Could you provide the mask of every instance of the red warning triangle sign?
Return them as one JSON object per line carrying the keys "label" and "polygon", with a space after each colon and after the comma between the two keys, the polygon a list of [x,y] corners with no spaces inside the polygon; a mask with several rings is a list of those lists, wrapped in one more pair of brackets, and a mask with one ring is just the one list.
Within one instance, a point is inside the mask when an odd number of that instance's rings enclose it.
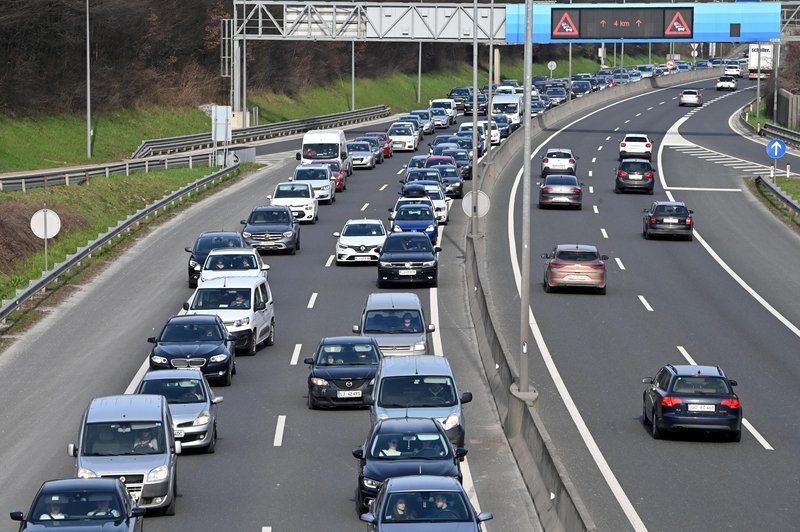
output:
{"label": "red warning triangle sign", "polygon": [[577,37],[579,34],[578,28],[572,20],[568,12],[564,12],[564,13],[559,21],[553,29],[552,34],[554,36],[562,36]]}
{"label": "red warning triangle sign", "polygon": [[665,29],[664,34],[666,36],[688,36],[692,34],[692,29],[686,22],[680,11],[677,11],[671,21]]}

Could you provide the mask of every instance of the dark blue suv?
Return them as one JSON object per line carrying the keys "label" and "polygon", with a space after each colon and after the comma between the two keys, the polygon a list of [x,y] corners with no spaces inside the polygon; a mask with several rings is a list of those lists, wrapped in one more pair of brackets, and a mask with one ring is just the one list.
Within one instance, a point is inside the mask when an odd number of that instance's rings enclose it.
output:
{"label": "dark blue suv", "polygon": [[417,232],[424,233],[430,238],[431,242],[435,244],[438,239],[438,224],[436,220],[434,211],[429,206],[422,204],[414,204],[410,205],[403,205],[393,214],[391,232]]}

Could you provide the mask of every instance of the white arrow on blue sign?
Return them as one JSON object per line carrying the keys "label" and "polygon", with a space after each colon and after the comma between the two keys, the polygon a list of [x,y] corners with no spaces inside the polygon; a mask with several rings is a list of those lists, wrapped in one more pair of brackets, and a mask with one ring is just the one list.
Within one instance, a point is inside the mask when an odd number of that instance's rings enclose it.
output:
{"label": "white arrow on blue sign", "polygon": [[782,157],[786,152],[786,146],[784,142],[778,139],[774,139],[767,142],[766,150],[769,156],[774,159],[778,159]]}

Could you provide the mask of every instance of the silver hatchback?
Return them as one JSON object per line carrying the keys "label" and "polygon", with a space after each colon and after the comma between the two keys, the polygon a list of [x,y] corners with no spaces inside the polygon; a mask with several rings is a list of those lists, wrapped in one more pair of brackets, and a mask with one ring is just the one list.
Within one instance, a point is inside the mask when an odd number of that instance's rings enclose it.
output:
{"label": "silver hatchback", "polygon": [[549,174],[569,174],[576,175],[577,159],[569,148],[549,148],[542,157],[541,170],[541,177],[545,177]]}

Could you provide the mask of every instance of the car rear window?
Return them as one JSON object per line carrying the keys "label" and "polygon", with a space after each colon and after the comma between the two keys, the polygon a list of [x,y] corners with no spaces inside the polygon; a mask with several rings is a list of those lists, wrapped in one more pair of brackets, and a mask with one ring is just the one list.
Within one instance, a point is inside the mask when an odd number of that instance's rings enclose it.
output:
{"label": "car rear window", "polygon": [[729,394],[733,392],[727,382],[722,377],[694,376],[679,376],[673,381],[672,393],[697,394]]}
{"label": "car rear window", "polygon": [[586,262],[593,261],[598,259],[597,253],[592,251],[570,250],[565,250],[557,252],[557,258],[561,260],[580,262]]}
{"label": "car rear window", "polygon": [[651,170],[651,165],[647,162],[630,161],[626,161],[620,164],[620,169],[629,173],[643,173]]}
{"label": "car rear window", "polygon": [[571,158],[571,154],[570,154],[566,152],[555,151],[551,152],[548,152],[546,156],[548,158],[563,159],[567,159]]}
{"label": "car rear window", "polygon": [[644,143],[648,142],[647,138],[646,137],[638,136],[628,136],[626,137],[625,138],[625,142],[639,142]]}
{"label": "car rear window", "polygon": [[545,186],[556,185],[578,185],[577,178],[570,176],[548,176],[545,180]]}

